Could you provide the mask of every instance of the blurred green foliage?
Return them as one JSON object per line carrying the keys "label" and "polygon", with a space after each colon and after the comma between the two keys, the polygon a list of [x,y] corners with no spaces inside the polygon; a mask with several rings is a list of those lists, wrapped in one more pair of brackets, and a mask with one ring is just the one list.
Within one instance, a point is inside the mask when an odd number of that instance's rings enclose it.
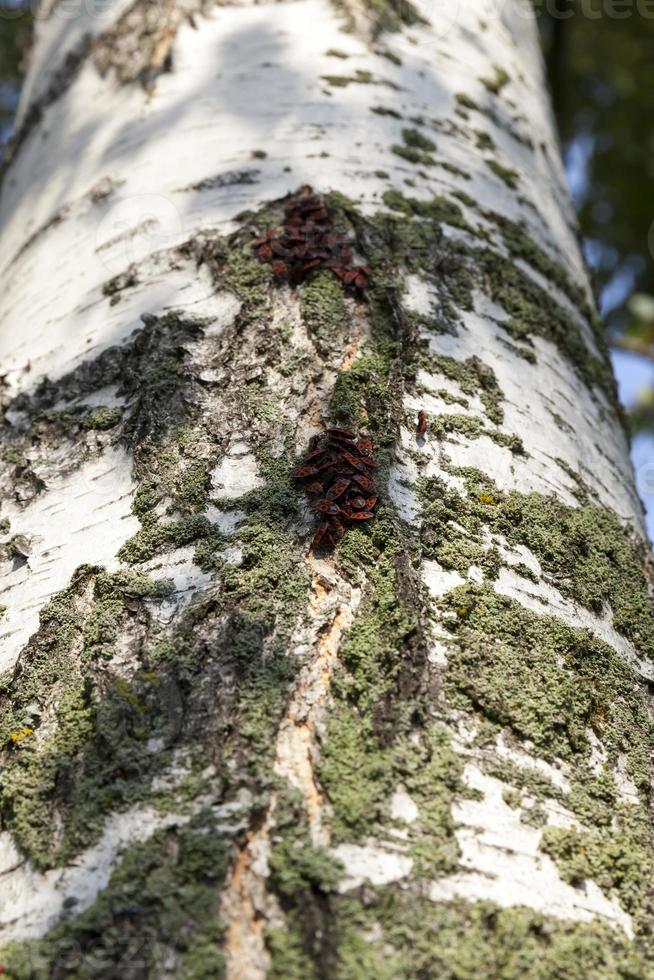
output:
{"label": "blurred green foliage", "polygon": [[0,149],[11,135],[13,119],[19,95],[21,80],[32,36],[33,19],[29,3],[18,2],[14,3],[0,2]]}
{"label": "blurred green foliage", "polygon": [[[604,315],[611,344],[654,359],[654,2],[650,0],[534,0],[539,16],[552,94],[573,194],[578,211],[586,253],[595,272],[603,299]],[[644,393],[642,404],[633,413],[634,428],[654,428],[654,393]]]}

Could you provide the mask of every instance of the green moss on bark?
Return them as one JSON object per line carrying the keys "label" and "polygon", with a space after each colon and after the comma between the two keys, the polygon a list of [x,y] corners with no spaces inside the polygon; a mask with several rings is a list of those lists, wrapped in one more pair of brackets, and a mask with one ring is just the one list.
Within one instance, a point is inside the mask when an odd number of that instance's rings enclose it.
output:
{"label": "green moss on bark", "polygon": [[[630,746],[634,773],[642,780],[642,739],[651,738],[643,692],[635,684],[632,670],[615,651],[587,631],[572,629],[554,618],[536,615],[484,586],[464,585],[452,591],[443,602],[442,608],[452,613],[447,625],[455,639],[446,682],[455,703],[470,703],[499,725],[509,725],[522,739],[528,739],[541,755],[549,759],[577,760],[591,757],[587,730],[595,727],[608,751],[615,757],[620,745]],[[489,644],[494,654],[489,657]]]}
{"label": "green moss on bark", "polygon": [[546,827],[540,848],[554,860],[563,880],[576,887],[583,887],[585,881],[589,879],[595,882],[605,894],[618,901],[623,909],[634,918],[637,931],[645,935],[650,955],[654,952],[649,934],[654,913],[654,896],[650,893],[654,864],[652,857],[652,846],[654,839],[648,815],[638,811],[633,806],[619,803],[612,799],[609,820],[597,826],[591,826],[587,830]]}
{"label": "green moss on bark", "polygon": [[[392,210],[390,215],[378,214],[365,226],[360,222],[360,233],[365,251],[375,268],[388,266],[390,256],[400,268],[421,274],[432,281],[441,298],[441,311],[435,310],[430,320],[435,329],[453,329],[457,321],[456,308],[473,309],[473,289],[475,284],[506,310],[509,319],[500,321],[500,325],[513,339],[521,342],[520,353],[533,361],[534,355],[528,346],[533,335],[552,341],[588,384],[601,389],[613,405],[617,404],[615,385],[602,341],[599,345],[599,357],[590,350],[581,327],[575,318],[529,275],[516,265],[516,259],[522,259],[559,288],[579,308],[597,337],[597,318],[581,290],[558,263],[547,255],[532,239],[524,226],[492,213],[487,215],[497,226],[510,257],[478,243],[478,235],[454,200],[439,197],[423,200],[406,197],[395,189],[384,193],[384,203]],[[446,223],[470,233],[470,240],[445,241],[440,227]]]}
{"label": "green moss on bark", "polygon": [[271,832],[271,849],[267,887],[274,893],[286,916],[285,927],[268,929],[265,939],[271,954],[270,977],[282,979],[312,976],[316,964],[322,963],[328,954],[331,935],[330,910],[330,897],[335,893],[344,869],[341,863],[325,848],[312,844],[302,801],[295,793],[287,792],[279,800],[274,813],[274,826]]}
{"label": "green moss on bark", "polygon": [[403,128],[402,133],[403,141],[406,146],[416,149],[431,152],[436,150],[436,146],[431,139],[425,136],[418,130],[410,128]]}
{"label": "green moss on bark", "polygon": [[633,643],[641,657],[654,659],[654,611],[644,573],[642,548],[611,511],[591,502],[580,493],[580,506],[572,507],[551,496],[501,491],[479,471],[460,471],[466,482],[465,496],[445,485],[438,477],[418,482],[418,493],[424,505],[422,540],[426,556],[436,558],[444,565],[465,572],[471,563],[478,564],[484,561],[483,527],[500,536],[511,545],[523,545],[538,559],[544,578],[566,596],[601,616],[610,607],[615,627]]}
{"label": "green moss on bark", "polygon": [[178,548],[208,537],[216,537],[216,532],[211,523],[202,515],[193,515],[174,521],[164,521],[151,523],[142,528],[119,549],[118,558],[129,564],[137,564],[148,560],[163,549]]}
{"label": "green moss on bark", "polygon": [[515,340],[528,342],[531,335],[541,336],[554,343],[590,386],[596,385],[604,391],[611,401],[615,403],[615,383],[606,357],[597,358],[589,349],[579,325],[567,311],[553,300],[531,277],[517,268],[513,259],[508,259],[487,248],[476,253],[482,272],[483,281],[491,298],[502,306],[510,318],[499,323]]}
{"label": "green moss on bark", "polygon": [[425,200],[407,197],[397,190],[390,190],[383,193],[383,201],[385,205],[395,211],[401,212],[405,215],[423,217],[436,222],[443,223],[468,230],[469,226],[465,220],[459,206],[454,202],[443,196],[438,196]]}
{"label": "green moss on bark", "polygon": [[371,84],[374,80],[372,73],[366,70],[356,69],[353,75],[348,76],[332,74],[320,76],[330,87],[342,88],[354,83],[357,84]]}
{"label": "green moss on bark", "polygon": [[497,160],[491,158],[485,160],[487,167],[505,184],[512,190],[517,189],[519,182],[519,177],[516,171],[499,163]]}
{"label": "green moss on bark", "polygon": [[88,412],[82,421],[83,427],[90,430],[94,429],[103,431],[114,428],[121,421],[123,414],[123,409],[119,407],[114,407],[98,406]]}
{"label": "green moss on bark", "polygon": [[480,81],[491,95],[498,95],[501,91],[510,81],[510,77],[504,69],[497,66],[493,66],[494,70],[494,74],[493,78],[481,78]]}
{"label": "green moss on bark", "polygon": [[[364,0],[363,5],[370,34],[373,39],[385,32],[395,33],[403,28],[425,23],[424,19],[415,6],[410,0]],[[356,7],[352,10],[351,0],[332,0],[337,10],[344,14],[346,29],[353,32],[357,23],[359,11]]]}
{"label": "green moss on bark", "polygon": [[[564,266],[553,258],[536,243],[523,222],[515,222],[495,212],[486,212],[485,216],[499,229],[503,243],[513,258],[523,260],[538,272],[549,282],[557,286],[583,314],[593,326],[597,326],[597,316],[594,310],[590,307],[586,293],[578,284],[574,283]],[[605,347],[605,341],[602,337],[602,346]]]}
{"label": "green moss on bark", "polygon": [[338,909],[338,924],[342,930],[337,962],[331,975],[340,980],[363,980],[373,976],[389,980],[409,980],[421,976],[433,976],[443,980],[497,976],[507,980],[542,980],[559,975],[579,980],[592,976],[605,980],[634,978],[648,966],[622,933],[599,923],[583,924],[562,922],[523,908],[500,909],[491,903],[458,901],[434,904],[423,898],[388,887],[368,896],[366,901],[344,898]]}
{"label": "green moss on bark", "polygon": [[[552,762],[563,760],[570,765],[570,791],[564,793],[532,771],[519,772],[499,762],[492,772],[536,797],[561,800],[580,820],[581,829],[546,828],[542,848],[556,860],[565,880],[577,886],[590,877],[632,915],[641,949],[651,956],[651,857],[654,840],[648,808],[654,740],[648,685],[636,680],[633,670],[614,649],[584,630],[574,629],[549,616],[539,616],[484,586],[459,586],[440,602],[453,640],[449,647],[446,688],[451,704],[474,712],[500,729],[507,728],[531,746],[532,753]],[[624,771],[641,795],[641,801],[622,802],[614,773]],[[593,735],[599,740],[606,754],[603,773],[593,771]]]}
{"label": "green moss on bark", "polygon": [[408,833],[408,846],[419,875],[445,873],[455,865],[457,853],[450,805],[454,792],[463,793],[460,761],[450,746],[446,730],[426,721],[434,696],[426,658],[424,603],[414,578],[413,565],[399,537],[399,532],[390,514],[385,517],[386,529],[383,539],[353,534],[339,561],[355,580],[367,568],[367,584],[359,613],[340,649],[339,666],[332,683],[333,704],[322,736],[318,776],[333,809],[332,836],[335,841],[361,841],[370,836],[386,837],[390,829],[389,808],[393,791],[402,783],[418,807],[419,817]]}
{"label": "green moss on bark", "polygon": [[475,355],[462,362],[444,355],[432,355],[427,359],[430,368],[434,367],[447,378],[456,382],[464,394],[479,397],[490,421],[498,425],[502,424],[504,415],[502,406],[503,394],[493,370]]}
{"label": "green moss on bark", "polygon": [[406,144],[392,144],[391,151],[398,156],[413,164],[430,167],[435,166],[435,161],[431,154]]}
{"label": "green moss on bark", "polygon": [[64,920],[44,938],[11,944],[2,951],[2,959],[8,976],[22,980],[59,980],[71,976],[108,980],[119,973],[154,980],[172,967],[180,980],[220,979],[225,976],[225,961],[220,946],[224,927],[217,912],[216,896],[229,867],[232,841],[225,826],[211,809],[206,809],[191,819],[188,824],[157,831],[145,842],[128,847],[106,886],[88,910],[77,913],[73,901]]}
{"label": "green moss on bark", "polygon": [[350,313],[340,284],[334,275],[329,272],[321,271],[302,286],[301,295],[301,310],[303,318],[314,340],[321,350],[329,352],[347,336],[350,319]]}
{"label": "green moss on bark", "polygon": [[393,358],[370,347],[348,370],[340,373],[337,377],[330,405],[331,415],[337,424],[355,424],[371,432],[378,450],[383,450],[384,445],[393,445],[399,409],[398,400],[399,391],[392,386]]}
{"label": "green moss on bark", "polygon": [[475,439],[486,436],[499,445],[509,449],[516,455],[526,455],[522,440],[516,435],[507,434],[488,427],[479,419],[468,415],[456,414],[440,414],[431,416],[429,422],[429,431],[434,437],[446,439],[449,434],[459,434],[469,439]]}
{"label": "green moss on bark", "polygon": [[[14,672],[5,679],[1,693],[4,709],[0,739],[4,744],[0,799],[3,822],[37,867],[47,867],[69,859],[99,836],[106,811],[126,806],[143,795],[143,782],[132,778],[160,765],[161,759],[148,759],[142,742],[167,720],[152,713],[160,693],[144,676],[128,683],[104,666],[119,635],[125,639],[144,612],[144,600],[162,598],[170,591],[170,584],[127,572],[111,574],[85,565],[76,571],[70,586],[56,595],[41,611],[39,629],[26,648]],[[17,739],[16,734],[27,730],[29,734]]]}
{"label": "green moss on bark", "polygon": [[393,886],[366,888],[364,893],[330,898],[330,931],[322,959],[311,959],[303,949],[298,931],[275,930],[273,950],[273,976],[293,980],[333,978],[337,980],[413,980],[417,977],[437,977],[441,980],[466,980],[473,977],[501,977],[505,980],[545,980],[563,975],[571,980],[586,980],[590,976],[603,980],[629,980],[648,975],[649,962],[621,931],[598,921],[587,923],[566,922],[519,906],[503,910],[491,902],[432,902],[423,896]]}

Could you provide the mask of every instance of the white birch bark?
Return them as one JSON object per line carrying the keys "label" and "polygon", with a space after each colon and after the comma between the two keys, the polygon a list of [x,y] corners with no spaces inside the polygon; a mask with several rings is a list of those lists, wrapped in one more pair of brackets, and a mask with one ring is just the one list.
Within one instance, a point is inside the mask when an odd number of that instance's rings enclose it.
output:
{"label": "white birch bark", "polygon": [[[95,11],[54,3],[42,12],[3,191],[0,312],[5,414],[2,484],[5,552],[0,629],[5,725],[0,935],[17,976],[60,976],[56,950],[70,947],[91,976],[190,976],[387,977],[484,975],[541,976],[532,936],[547,934],[545,960],[565,973],[576,942],[583,975],[622,976],[628,962],[652,965],[646,925],[650,899],[637,870],[653,832],[648,807],[653,632],[642,514],[611,386],[588,383],[605,356],[589,314],[592,301],[559,157],[531,11],[518,2],[417,3],[415,19],[394,6],[321,0],[235,5],[115,3]],[[366,299],[344,298],[345,333],[322,348],[306,319],[305,290],[263,283],[266,305],[252,313],[249,290],[226,268],[224,254],[247,254],[240,229],[268,223],[250,216],[303,186],[346,196],[366,228],[384,213],[420,223],[405,201],[446,200],[459,218],[437,217],[439,262],[410,258],[405,238],[389,256],[407,334],[396,367],[420,351],[415,371],[381,396],[396,431],[372,434],[392,438],[381,496],[395,528],[392,548],[371,523],[364,560],[310,555],[310,512],[273,504],[295,455],[328,422],[334,384],[379,347]],[[147,703],[152,714],[110,751],[100,709]],[[606,704],[570,705],[596,682],[575,676],[574,643],[585,645],[587,663],[606,662]],[[383,624],[357,661],[346,645],[373,613]],[[384,719],[347,685],[367,687],[376,655]],[[517,287],[507,299],[504,278],[480,257],[484,249],[517,270]],[[358,772],[374,811],[349,820],[345,787],[356,804]],[[173,860],[160,884],[139,876],[151,853]],[[472,270],[472,306],[454,293],[460,263]],[[398,672],[385,687],[381,644],[394,645]],[[267,657],[284,664],[285,680],[268,697]],[[395,600],[385,606],[376,591],[390,561]],[[195,864],[186,852],[209,838],[218,850]],[[347,738],[370,723],[375,751]],[[610,852],[605,828],[609,810],[621,853]],[[255,685],[238,657],[261,657]],[[415,438],[417,410],[430,415],[427,437]],[[123,939],[102,932],[108,909]],[[203,918],[181,898],[197,889]],[[411,631],[394,626],[397,611],[415,621]],[[168,887],[175,916],[156,903]],[[149,575],[149,585],[124,583],[133,572]],[[259,542],[267,519],[279,538]],[[522,967],[506,946],[512,928]],[[512,686],[517,671],[524,671],[524,696]],[[429,511],[451,494],[447,515]],[[129,873],[139,883],[129,905]],[[398,30],[378,31],[382,15]],[[157,501],[143,506],[146,483]]]}

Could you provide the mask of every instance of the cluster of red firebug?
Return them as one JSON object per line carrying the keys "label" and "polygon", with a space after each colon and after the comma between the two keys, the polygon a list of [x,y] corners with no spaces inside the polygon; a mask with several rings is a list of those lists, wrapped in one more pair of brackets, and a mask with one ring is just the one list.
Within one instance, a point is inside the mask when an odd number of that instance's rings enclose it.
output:
{"label": "cluster of red firebug", "polygon": [[[343,537],[346,524],[370,520],[378,501],[372,474],[374,467],[371,440],[346,429],[333,427],[328,429],[324,435],[312,437],[305,460],[294,472],[294,478],[304,481],[307,494],[312,498],[312,507],[321,520],[311,543],[314,550],[332,550]],[[331,271],[345,286],[361,294],[369,284],[370,270],[367,266],[355,264],[351,245],[345,237],[334,229],[332,216],[323,197],[314,193],[311,187],[305,185],[297,195],[289,196],[285,203],[284,227],[269,228],[264,236],[256,239],[251,243],[260,261],[270,263],[277,278],[296,286],[302,283],[311,270],[324,269]]]}
{"label": "cluster of red firebug", "polygon": [[378,501],[372,473],[374,467],[372,443],[369,437],[355,434],[345,428],[328,428],[323,436],[312,436],[306,457],[293,474],[296,479],[307,481],[305,488],[308,495],[313,497],[312,506],[319,518],[320,523],[313,537],[312,546],[314,550],[332,550],[342,538],[347,524],[370,520]]}
{"label": "cluster of red firebug", "polygon": [[289,197],[285,203],[285,219],[283,228],[269,228],[264,236],[253,241],[252,246],[262,262],[270,262],[275,275],[280,279],[289,281],[293,285],[299,285],[312,269],[324,268],[329,270],[354,291],[361,292],[368,286],[370,271],[367,266],[353,264],[353,255],[351,247],[346,238],[334,230],[332,217],[322,197],[314,193],[307,185],[296,195]]}

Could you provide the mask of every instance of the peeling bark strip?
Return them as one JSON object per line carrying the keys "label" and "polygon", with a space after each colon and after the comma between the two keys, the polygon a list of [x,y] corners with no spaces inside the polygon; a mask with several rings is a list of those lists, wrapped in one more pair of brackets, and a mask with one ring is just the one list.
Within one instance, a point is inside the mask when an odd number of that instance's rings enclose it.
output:
{"label": "peeling bark strip", "polygon": [[[96,34],[97,27],[91,14],[87,32],[83,33],[76,45],[67,52],[62,64],[52,72],[45,90],[19,111],[20,125],[5,151],[7,160],[14,159],[28,136],[40,125],[49,106],[62,97],[74,83],[89,58],[102,75],[111,72],[120,84],[139,82],[147,93],[152,93],[157,77],[172,70],[172,47],[176,34],[183,24],[195,24],[195,17],[206,15],[214,4],[208,0],[135,0],[113,26]],[[54,21],[59,18],[55,8]]]}
{"label": "peeling bark strip", "polygon": [[[3,672],[0,681],[0,960],[11,977],[62,980],[73,969],[86,977],[366,980],[371,977],[640,977],[652,974],[654,584],[608,362],[575,238],[536,59],[532,16],[523,6],[503,15],[481,0],[436,15],[424,5],[295,3],[222,6],[196,30],[179,21],[173,72],[149,95],[82,65],[33,129],[63,133],[47,154],[29,139],[8,174],[6,284],[0,308],[15,337],[8,348],[0,454]],[[371,445],[375,452],[375,520],[347,521],[338,548],[320,557],[310,552],[315,517],[293,475],[326,441],[335,452],[320,507],[341,506],[336,484],[347,477],[350,514],[362,513],[353,485]],[[99,33],[131,72],[168,62],[171,23],[188,9],[136,4]],[[170,237],[147,237],[171,209],[177,217]],[[54,16],[44,25],[40,57],[57,31]],[[354,455],[347,430],[368,434]]]}
{"label": "peeling bark strip", "polygon": [[195,18],[209,13],[213,5],[209,0],[135,0],[113,27],[98,37],[94,43],[93,60],[102,74],[112,70],[121,84],[138,81],[149,92],[153,91],[155,81],[160,74],[172,70],[172,48],[175,37],[181,26],[187,22],[195,27]]}

